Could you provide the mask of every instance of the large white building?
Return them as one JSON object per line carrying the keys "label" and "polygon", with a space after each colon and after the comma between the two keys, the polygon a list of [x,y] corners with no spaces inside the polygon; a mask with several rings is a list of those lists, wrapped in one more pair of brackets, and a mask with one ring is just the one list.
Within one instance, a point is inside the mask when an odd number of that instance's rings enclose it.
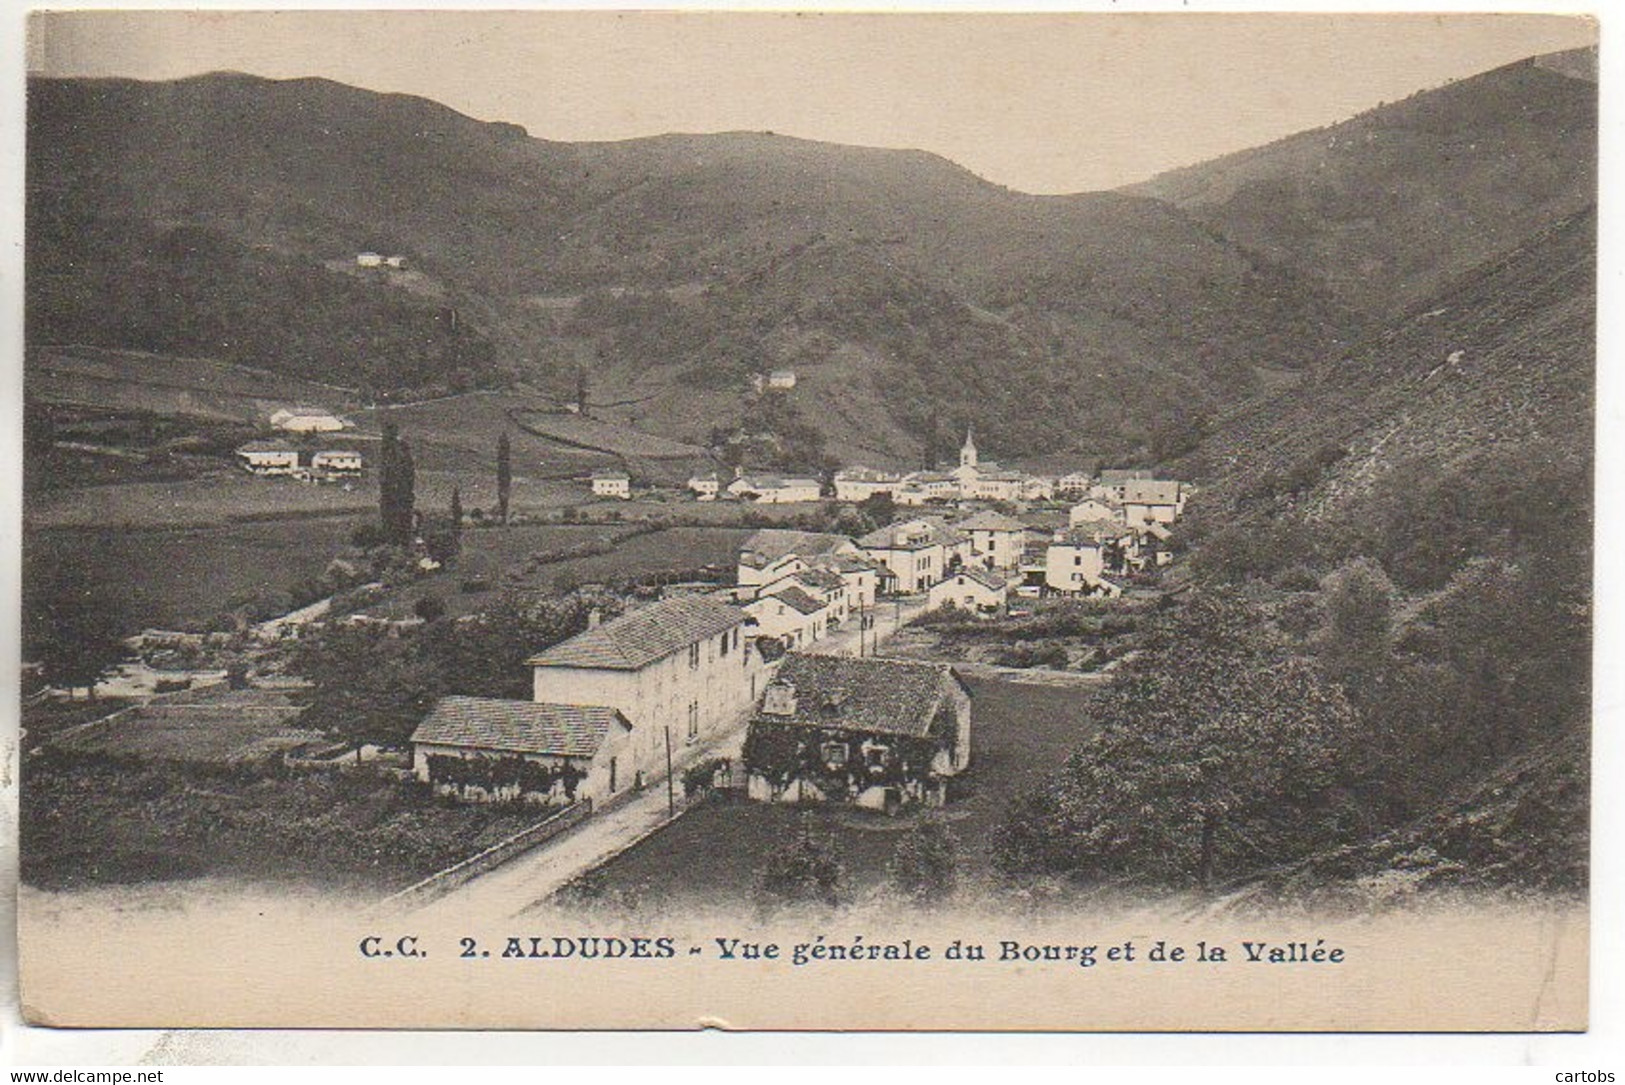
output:
{"label": "large white building", "polygon": [[920,518],[899,522],[864,536],[857,541],[869,559],[884,566],[895,580],[895,590],[906,593],[923,592],[942,579],[953,568],[969,559],[970,542],[967,536],[931,519]]}
{"label": "large white building", "polygon": [[989,569],[1008,571],[1018,568],[1025,547],[1027,530],[1026,525],[1019,520],[992,510],[983,510],[953,525],[955,530],[968,536],[970,541],[970,563]]}
{"label": "large white building", "polygon": [[816,502],[822,498],[821,485],[817,479],[802,477],[785,477],[774,475],[750,475],[742,474],[726,487],[731,496],[761,504],[776,504]]}

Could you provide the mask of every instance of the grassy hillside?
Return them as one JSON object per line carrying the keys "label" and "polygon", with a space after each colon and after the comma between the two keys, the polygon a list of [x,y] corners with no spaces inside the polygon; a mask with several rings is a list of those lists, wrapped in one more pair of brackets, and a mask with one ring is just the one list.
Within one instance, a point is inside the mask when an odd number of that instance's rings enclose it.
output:
{"label": "grassy hillside", "polygon": [[1596,198],[1597,93],[1594,49],[1517,63],[1377,108],[1345,122],[1159,176],[1129,190],[1180,205],[1225,237],[1326,284],[1340,301],[1369,313],[1423,299],[1447,279],[1518,245],[1525,237],[1591,204]]}
{"label": "grassy hillside", "polygon": [[1293,387],[1246,405],[1221,419],[1199,457],[1215,480],[1214,499],[1266,498],[1325,516],[1378,488],[1383,479],[1417,462],[1435,477],[1455,471],[1489,451],[1548,444],[1575,462],[1588,463],[1591,453],[1595,349],[1596,215],[1589,208],[1526,240],[1508,253],[1450,282],[1387,331],[1341,359],[1318,366]]}
{"label": "grassy hillside", "polygon": [[[220,75],[169,82],[35,80],[29,98],[30,333],[34,338],[207,355],[389,391],[487,384],[495,368],[555,396],[569,396],[584,365],[612,400],[648,400],[675,387],[690,390],[680,414],[656,409],[646,421],[669,437],[690,438],[739,414],[745,374],[763,367],[841,360],[834,409],[807,412],[830,444],[859,451],[867,439],[881,455],[920,459],[935,416],[950,430],[975,416],[1003,456],[1066,445],[1120,451],[1137,443],[1167,400],[1224,403],[1247,390],[1253,365],[1295,368],[1348,340],[1355,322],[1315,286],[1221,239],[1174,207],[1120,194],[1041,198],[1006,191],[930,154],[846,147],[749,132],[572,146],[532,139],[512,126],[476,122],[427,101],[369,93],[324,81]],[[342,273],[339,263],[364,249],[403,254],[421,277],[412,283]]]}

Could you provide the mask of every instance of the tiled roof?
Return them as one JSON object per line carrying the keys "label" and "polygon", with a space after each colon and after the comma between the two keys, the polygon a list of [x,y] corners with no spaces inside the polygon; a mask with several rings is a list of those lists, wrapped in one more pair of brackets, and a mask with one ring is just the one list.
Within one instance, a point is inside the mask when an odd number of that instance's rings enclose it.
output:
{"label": "tiled roof", "polygon": [[1003,531],[1025,531],[1025,524],[1016,519],[993,510],[983,510],[954,525],[960,531],[980,530]]}
{"label": "tiled roof", "polygon": [[744,612],[711,596],[685,595],[665,599],[639,608],[541,652],[527,661],[530,665],[635,670],[747,621]]}
{"label": "tiled roof", "polygon": [[955,545],[964,540],[964,535],[937,522],[926,520],[914,520],[891,525],[861,537],[858,541],[859,545],[867,549],[894,549],[915,550],[937,545]]}
{"label": "tiled roof", "polygon": [[457,696],[441,698],[411,736],[411,742],[582,758],[594,757],[613,727],[631,728],[617,710],[603,706],[580,706]]}
{"label": "tiled roof", "polygon": [[739,562],[754,568],[761,568],[792,554],[808,559],[833,552],[844,546],[851,545],[852,540],[840,535],[781,529],[764,529],[755,532],[744,540],[739,549]]}
{"label": "tiled roof", "polygon": [[286,453],[299,451],[296,446],[286,441],[272,439],[251,441],[237,448],[238,454],[267,452],[277,452]]}
{"label": "tiled roof", "polygon": [[1144,469],[1107,469],[1100,472],[1100,483],[1107,485],[1118,485],[1137,480],[1147,480],[1153,477],[1151,471]]}
{"label": "tiled roof", "polygon": [[845,581],[839,574],[828,570],[814,568],[810,568],[795,574],[794,579],[804,585],[823,590],[832,590],[844,587]]}
{"label": "tiled roof", "polygon": [[771,597],[784,603],[804,615],[815,613],[825,608],[826,604],[812,596],[800,588],[791,586],[776,593]]}
{"label": "tiled roof", "polygon": [[617,469],[601,469],[593,471],[591,477],[594,480],[614,480],[629,481],[630,477],[629,473],[623,470]]}
{"label": "tiled roof", "polygon": [[855,481],[897,481],[902,477],[894,473],[859,465],[855,465],[838,470],[834,476],[837,480]]}
{"label": "tiled roof", "polygon": [[[1111,531],[1093,530],[1091,524],[1078,525],[1058,534],[1054,541],[1055,545],[1096,547],[1100,545],[1103,537],[1111,537],[1121,529],[1121,525],[1110,525]],[[1098,521],[1094,524],[1104,524]]]}
{"label": "tiled roof", "polygon": [[796,710],[788,716],[757,712],[757,720],[877,732],[926,736],[930,723],[957,677],[948,665],[868,658],[792,653],[785,655],[774,681],[794,686]]}
{"label": "tiled roof", "polygon": [[965,576],[992,591],[1004,590],[1007,586],[1006,580],[992,571],[979,566],[967,565],[958,570],[956,575]]}
{"label": "tiled roof", "polygon": [[1136,480],[1125,483],[1123,503],[1171,505],[1178,503],[1180,487],[1180,482],[1172,480]]}

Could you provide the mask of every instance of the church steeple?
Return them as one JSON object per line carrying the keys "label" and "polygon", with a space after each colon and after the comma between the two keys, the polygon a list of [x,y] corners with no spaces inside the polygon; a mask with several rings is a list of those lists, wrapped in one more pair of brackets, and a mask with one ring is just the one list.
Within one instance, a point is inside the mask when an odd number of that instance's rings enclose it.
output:
{"label": "church steeple", "polygon": [[965,467],[975,467],[978,462],[978,454],[974,439],[973,426],[967,426],[967,432],[965,440],[960,452],[960,466]]}

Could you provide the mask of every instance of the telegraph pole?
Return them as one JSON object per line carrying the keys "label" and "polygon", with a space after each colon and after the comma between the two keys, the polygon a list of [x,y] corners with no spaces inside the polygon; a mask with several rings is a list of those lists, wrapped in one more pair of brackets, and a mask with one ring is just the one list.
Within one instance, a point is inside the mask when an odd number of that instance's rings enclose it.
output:
{"label": "telegraph pole", "polygon": [[668,806],[668,819],[675,818],[675,805],[671,735],[669,723],[664,727],[667,776]]}

